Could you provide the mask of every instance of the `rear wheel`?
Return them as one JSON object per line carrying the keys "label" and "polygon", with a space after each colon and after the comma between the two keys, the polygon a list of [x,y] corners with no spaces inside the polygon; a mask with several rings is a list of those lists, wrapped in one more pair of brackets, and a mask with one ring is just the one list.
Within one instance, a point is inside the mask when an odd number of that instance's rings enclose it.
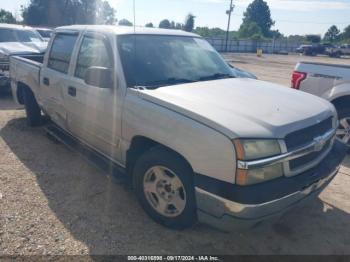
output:
{"label": "rear wheel", "polygon": [[27,117],[27,124],[30,126],[38,126],[42,123],[41,110],[32,91],[28,88],[24,88],[23,91],[24,104]]}
{"label": "rear wheel", "polygon": [[196,221],[196,212],[195,197],[193,181],[193,173],[191,169],[185,161],[181,157],[167,149],[162,147],[156,147],[143,155],[137,162],[134,169],[133,176],[134,188],[139,201],[141,205],[149,216],[154,220],[159,223],[170,228],[177,229],[182,229],[192,226]]}

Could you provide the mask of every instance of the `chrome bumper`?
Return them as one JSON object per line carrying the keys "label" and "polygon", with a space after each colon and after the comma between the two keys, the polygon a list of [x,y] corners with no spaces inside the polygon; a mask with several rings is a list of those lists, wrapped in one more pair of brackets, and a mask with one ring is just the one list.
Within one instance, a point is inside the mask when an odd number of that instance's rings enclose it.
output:
{"label": "chrome bumper", "polygon": [[[269,218],[277,216],[310,196],[315,196],[326,187],[338,172],[340,165],[346,154],[346,148],[337,141],[331,151],[323,162],[312,171],[315,175],[316,179],[311,185],[308,180],[304,186],[301,185],[299,190],[276,199],[261,203],[253,204],[244,204],[229,200],[200,188],[196,186],[196,196],[198,211],[198,218],[200,222],[208,224],[223,230],[228,231],[251,227]],[[300,174],[298,179],[302,178],[304,174]],[[294,178],[284,178],[287,179],[296,179]]]}

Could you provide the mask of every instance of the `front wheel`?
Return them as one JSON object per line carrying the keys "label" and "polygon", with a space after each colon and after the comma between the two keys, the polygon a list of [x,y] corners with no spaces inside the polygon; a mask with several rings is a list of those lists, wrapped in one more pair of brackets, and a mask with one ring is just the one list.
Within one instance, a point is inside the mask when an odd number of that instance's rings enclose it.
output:
{"label": "front wheel", "polygon": [[174,229],[181,229],[191,227],[197,220],[194,188],[193,181],[193,173],[190,167],[181,157],[167,149],[162,147],[157,147],[145,153],[136,163],[133,174],[133,182],[137,197],[141,205],[147,214],[155,221],[167,227]]}
{"label": "front wheel", "polygon": [[338,110],[339,122],[339,126],[337,130],[336,135],[337,139],[346,144],[349,150],[350,150],[350,108],[341,108],[339,109]]}

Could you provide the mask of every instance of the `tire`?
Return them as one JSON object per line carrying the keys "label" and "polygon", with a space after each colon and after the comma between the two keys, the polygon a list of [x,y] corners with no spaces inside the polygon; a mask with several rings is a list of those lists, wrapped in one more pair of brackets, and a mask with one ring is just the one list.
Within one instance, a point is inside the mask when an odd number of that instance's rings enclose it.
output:
{"label": "tire", "polygon": [[[191,168],[180,156],[161,146],[157,146],[144,154],[137,161],[133,171],[133,184],[136,195],[141,205],[145,211],[153,220],[162,225],[172,229],[184,229],[193,226],[197,220],[195,194],[193,180],[193,172]],[[169,195],[172,196],[170,200],[166,197]],[[164,185],[165,182],[171,185]],[[158,207],[161,211],[157,210]]]}
{"label": "tire", "polygon": [[32,127],[33,127],[41,125],[42,121],[41,114],[41,110],[38,104],[32,91],[28,88],[24,88],[23,90],[24,104],[27,117],[27,124]]}
{"label": "tire", "polygon": [[348,154],[350,151],[350,107],[342,106],[337,108],[338,115],[339,121],[339,127],[337,131],[337,138],[347,145],[348,149]]}

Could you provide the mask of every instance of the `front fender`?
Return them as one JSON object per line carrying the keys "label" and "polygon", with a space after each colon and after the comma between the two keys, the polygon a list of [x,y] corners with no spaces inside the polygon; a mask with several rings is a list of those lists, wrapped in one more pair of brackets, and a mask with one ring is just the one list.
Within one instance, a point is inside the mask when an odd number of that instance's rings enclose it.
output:
{"label": "front fender", "polygon": [[329,101],[333,101],[339,97],[350,96],[350,83],[343,83],[333,87],[332,89],[326,91],[326,92],[322,94],[322,98],[323,98]]}
{"label": "front fender", "polygon": [[145,100],[141,98],[137,95],[137,91],[129,90],[124,100],[123,120],[122,135],[123,139],[122,146],[124,147],[122,151],[126,153],[134,136],[142,136],[153,140],[181,154],[190,164],[194,172],[218,179],[226,182],[235,183],[236,160],[234,147],[230,139],[223,134],[211,128],[185,116],[158,105]]}

